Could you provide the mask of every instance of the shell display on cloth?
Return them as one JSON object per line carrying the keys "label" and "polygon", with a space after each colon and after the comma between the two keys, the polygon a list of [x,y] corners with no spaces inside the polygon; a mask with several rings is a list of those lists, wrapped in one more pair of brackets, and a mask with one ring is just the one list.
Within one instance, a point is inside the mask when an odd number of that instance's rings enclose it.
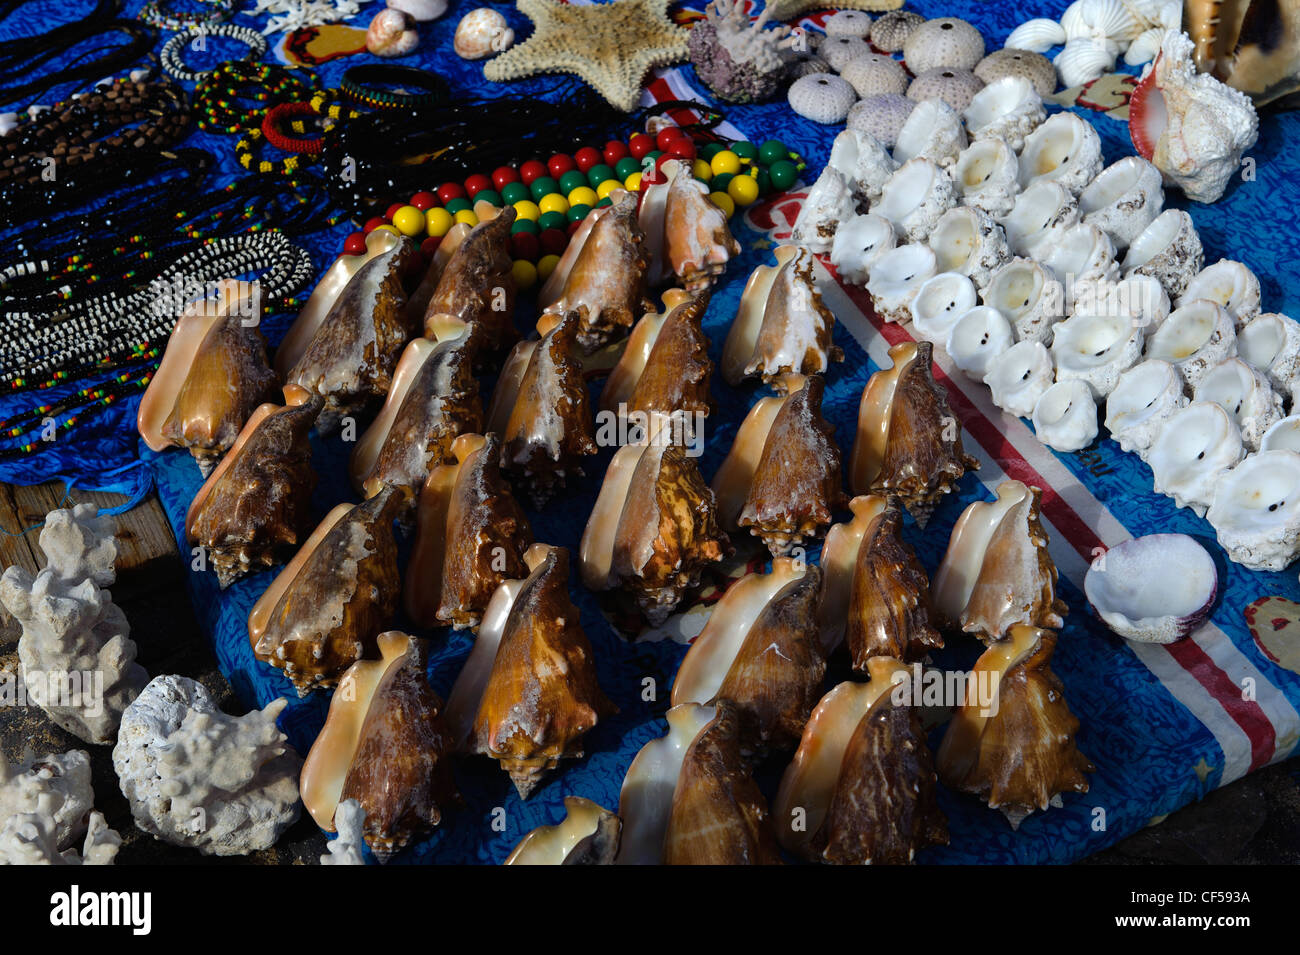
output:
{"label": "shell display on cloth", "polygon": [[470,60],[484,59],[507,49],[513,44],[515,35],[502,14],[490,8],[479,7],[464,15],[458,23],[453,38],[453,48],[460,57]]}
{"label": "shell display on cloth", "polygon": [[18,643],[18,658],[28,699],[42,708],[58,726],[88,743],[112,743],[125,709],[147,684],[149,676],[135,660],[137,649],[127,619],[105,588],[115,582],[116,541],[109,518],[100,517],[94,504],[78,504],[74,508],[49,512],[38,540],[48,563],[34,578],[26,569],[11,565],[0,579],[0,602],[23,628]]}
{"label": "shell display on cloth", "polygon": [[222,713],[203,686],[185,677],[170,675],[156,677],[125,711],[112,763],[137,825],[163,842],[195,848],[206,855],[243,855],[270,847],[297,819],[301,809],[297,779],[302,761],[276,726],[276,718],[288,703],[282,698],[244,716],[234,717]]}

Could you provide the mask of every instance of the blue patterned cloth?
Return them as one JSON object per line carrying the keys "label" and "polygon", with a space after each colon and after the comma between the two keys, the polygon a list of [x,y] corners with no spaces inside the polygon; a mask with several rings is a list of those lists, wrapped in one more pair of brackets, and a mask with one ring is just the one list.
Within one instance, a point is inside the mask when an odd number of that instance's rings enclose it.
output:
{"label": "blue patterned cloth", "polygon": [[[962,404],[954,392],[954,407],[968,428],[967,447],[986,459],[981,473],[967,475],[923,531],[908,519],[905,535],[931,573],[941,560],[954,520],[970,502],[989,498],[999,472],[1015,477],[1048,472],[1055,502],[1045,516],[1073,530],[1053,543],[1062,567],[1062,595],[1071,608],[1053,663],[1081,725],[1078,746],[1098,766],[1089,790],[1011,830],[1001,815],[972,799],[940,789],[940,803],[950,821],[951,846],[922,852],[923,863],[1068,863],[1103,848],[1242,773],[1293,752],[1299,730],[1300,676],[1273,663],[1253,641],[1240,612],[1253,599],[1274,594],[1300,599],[1294,571],[1254,574],[1226,561],[1207,522],[1152,491],[1150,469],[1106,438],[1079,455],[1033,450],[1021,424]],[[642,744],[664,733],[668,688],[687,647],[672,640],[631,642],[611,627],[596,598],[575,583],[570,590],[594,649],[601,686],[621,710],[586,736],[587,757],[562,767],[526,802],[519,801],[505,773],[483,757],[458,760],[455,773],[466,807],[449,813],[439,831],[402,853],[400,862],[500,863],[526,831],[562,818],[564,795],[578,794],[614,809],[625,770]],[[1207,546],[1219,569],[1222,595],[1212,619],[1222,633],[1174,651],[1131,647],[1096,621],[1078,587],[1078,565],[1089,554],[1093,535],[1114,544],[1119,523],[1133,535],[1162,531],[1188,532]],[[1211,262],[1221,256],[1245,261],[1262,279],[1265,310],[1300,314],[1300,283],[1287,265],[1297,260],[1300,157],[1283,146],[1300,135],[1300,118],[1270,115],[1262,125],[1256,181],[1235,183],[1222,203],[1190,208]],[[291,701],[280,722],[295,746],[305,753],[324,719],[328,701],[323,693],[300,701],[278,671],[253,660],[244,625],[251,606],[273,577],[265,572],[219,592],[214,575],[191,572],[187,582],[198,618],[211,637],[220,666],[246,705],[263,705],[282,695]],[[859,395],[884,354],[879,333],[843,293],[831,300],[839,319],[834,335],[846,358],[829,373],[823,411],[846,455],[852,444]],[[55,474],[76,475],[84,482],[135,463],[134,405],[126,405],[86,433],[78,446],[0,469],[0,480],[44,480]],[[746,278],[755,266],[771,261],[770,246],[780,235],[780,209],[733,220],[743,250],[716,290],[705,321],[715,363]],[[776,134],[808,159],[810,173],[822,168],[839,127],[825,127],[797,117],[782,101],[728,111],[728,119],[757,142]],[[612,452],[606,448],[561,500],[529,513],[536,539],[575,550]],[[992,50],[1024,18],[1060,15],[1066,0],[1019,5],[968,0],[917,0],[908,7],[929,16],[959,15],[980,26]],[[441,20],[422,29],[422,47],[411,61],[444,73],[457,89],[488,95],[503,89],[483,81],[479,64],[465,63],[447,52],[456,22],[478,0],[459,0]],[[202,480],[186,452],[151,453],[140,447],[183,552],[183,515]],[[710,477],[723,458],[739,423],[763,388],[732,389],[715,377],[716,414],[710,418],[701,470]],[[313,445],[320,482],[312,503],[319,517],[341,500],[356,500],[345,479],[346,446],[334,439]],[[472,642],[469,635],[431,631],[430,681],[446,697]],[[1125,124],[1082,110],[1101,132],[1107,163],[1132,153]],[[979,652],[974,640],[955,640],[934,658],[942,669],[968,668]],[[334,258],[349,227],[342,226],[307,243],[320,270]],[[224,176],[235,172],[230,139],[195,136],[221,157]],[[758,769],[759,782],[771,796],[783,767],[777,761]],[[130,471],[99,485],[138,490],[144,471]],[[1245,676],[1259,684],[1259,703],[1233,701]],[[509,6],[499,5],[521,37],[529,31],[528,22]],[[656,703],[641,700],[642,680],[650,676],[660,690]],[[323,68],[325,80],[335,82],[348,60]],[[532,80],[505,88],[516,93],[541,88]],[[505,831],[493,827],[495,807],[504,807]],[[688,66],[678,75],[705,96]],[[40,5],[70,17],[74,12],[52,2]],[[276,342],[284,328],[271,323],[267,335]],[[828,686],[850,674],[828,673]],[[1173,192],[1169,204],[1186,206]]]}

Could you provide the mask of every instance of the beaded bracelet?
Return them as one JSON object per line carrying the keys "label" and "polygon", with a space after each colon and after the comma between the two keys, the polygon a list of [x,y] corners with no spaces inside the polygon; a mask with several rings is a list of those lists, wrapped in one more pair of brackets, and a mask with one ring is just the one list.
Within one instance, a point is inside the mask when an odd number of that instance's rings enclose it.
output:
{"label": "beaded bracelet", "polygon": [[247,102],[262,103],[306,99],[313,93],[312,86],[289,70],[273,64],[236,61],[221,64],[201,79],[195,89],[198,125],[202,130],[233,135],[250,126],[258,126],[268,107],[250,107]]}
{"label": "beaded bracelet", "polygon": [[[382,64],[365,64],[348,68],[344,73],[340,85],[343,95],[353,102],[378,110],[422,108],[443,102],[448,97],[449,87],[444,79],[428,71],[412,67]],[[412,87],[425,92],[411,92],[407,87]]]}
{"label": "beaded bracelet", "polygon": [[[311,102],[294,102],[278,104],[267,113],[262,122],[261,132],[269,144],[286,153],[299,153],[316,156],[322,152],[323,144],[322,136],[307,138],[310,132],[323,131],[333,125],[316,108],[319,97],[314,97]],[[282,132],[280,127],[285,125],[296,135],[288,135]],[[305,117],[311,118],[311,129]]]}
{"label": "beaded bracelet", "polygon": [[201,4],[210,8],[207,12],[169,11],[165,9],[167,0],[148,0],[137,14],[138,19],[160,29],[179,31],[187,30],[194,26],[212,26],[227,20],[234,13],[234,0],[196,0]]}
{"label": "beaded bracelet", "polygon": [[186,82],[196,81],[212,72],[212,70],[192,71],[185,66],[181,52],[186,45],[197,38],[212,36],[226,37],[245,43],[248,49],[243,59],[247,61],[259,60],[268,50],[267,40],[259,33],[251,28],[228,24],[219,24],[211,26],[198,27],[175,35],[168,40],[161,50],[161,61],[163,69],[175,79]]}
{"label": "beaded bracelet", "polygon": [[262,128],[249,129],[236,144],[235,153],[237,160],[244,169],[260,174],[292,175],[306,162],[311,162],[313,157],[304,153],[292,153],[281,160],[275,162],[256,158],[255,149],[262,143],[268,141]]}

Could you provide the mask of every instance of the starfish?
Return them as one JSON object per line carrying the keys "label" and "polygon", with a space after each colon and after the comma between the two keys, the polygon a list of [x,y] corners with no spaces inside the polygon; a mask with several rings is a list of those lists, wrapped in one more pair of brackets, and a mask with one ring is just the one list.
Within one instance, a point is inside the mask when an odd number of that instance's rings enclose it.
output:
{"label": "starfish", "polygon": [[830,9],[840,10],[847,9],[875,12],[888,12],[902,8],[904,0],[772,0],[767,5],[770,21],[787,21],[796,19],[811,11]]}
{"label": "starfish", "polygon": [[675,26],[665,13],[671,0],[616,0],[588,5],[571,5],[550,0],[518,0],[517,8],[534,22],[535,30],[528,39],[485,64],[484,77],[497,83],[545,73],[564,72],[576,74],[617,108],[629,113],[638,105],[643,78],[649,69],[686,60],[688,31]]}

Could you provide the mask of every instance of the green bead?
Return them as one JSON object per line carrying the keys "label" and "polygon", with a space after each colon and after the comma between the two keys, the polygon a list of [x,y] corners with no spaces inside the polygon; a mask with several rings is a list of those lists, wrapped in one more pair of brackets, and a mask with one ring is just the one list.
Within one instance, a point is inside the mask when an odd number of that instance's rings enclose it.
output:
{"label": "green bead", "polygon": [[520,182],[512,182],[503,187],[501,192],[504,202],[512,205],[520,201],[531,200],[531,193],[528,187]]}
{"label": "green bead", "polygon": [[709,183],[710,192],[727,192],[727,187],[733,177],[733,173],[721,173],[714,176]]}
{"label": "green bead", "polygon": [[495,190],[491,189],[483,189],[473,195],[473,203],[477,204],[480,201],[486,201],[494,206],[499,207],[504,206],[504,201],[502,195]]}
{"label": "green bead", "polygon": [[760,196],[770,193],[772,188],[772,184],[769,171],[761,166],[756,168],[754,177],[758,184]]}
{"label": "green bead", "polygon": [[631,174],[641,171],[642,168],[640,162],[635,158],[631,156],[627,156],[618,160],[614,168],[615,172],[615,177],[621,182],[625,181]]}
{"label": "green bead", "polygon": [[565,214],[554,211],[542,213],[537,220],[538,226],[543,230],[554,228],[564,230],[567,226],[568,221]]}
{"label": "green bead", "polygon": [[615,178],[615,173],[614,169],[604,163],[600,163],[590,168],[587,173],[587,181],[591,188],[597,188],[602,182]]}
{"label": "green bead", "polygon": [[559,180],[559,186],[560,192],[566,196],[575,189],[588,185],[588,177],[581,172],[575,169],[564,173]]}
{"label": "green bead", "polygon": [[592,207],[585,204],[579,204],[571,206],[566,216],[570,222],[580,222],[591,212]]}
{"label": "green bead", "polygon": [[597,204],[597,208],[601,208],[613,205],[612,204],[612,199],[608,196],[605,198],[600,200]]}
{"label": "green bead", "polygon": [[463,197],[459,197],[446,202],[444,208],[453,216],[458,212],[471,209],[471,204],[469,200]]}
{"label": "green bead", "polygon": [[794,164],[787,160],[778,160],[769,167],[768,172],[772,187],[781,191],[787,190],[794,184],[798,177],[798,172]]}
{"label": "green bead", "polygon": [[700,152],[700,157],[706,160],[711,160],[713,156],[724,149],[723,144],[712,142],[705,145]]}
{"label": "green bead", "polygon": [[736,143],[731,146],[731,151],[739,157],[743,159],[753,159],[757,157],[758,151],[756,147],[750,142],[741,141]]}
{"label": "green bead", "polygon": [[775,139],[770,139],[763,142],[759,149],[759,160],[769,166],[779,161],[788,159],[789,153],[788,149],[782,141]]}
{"label": "green bead", "polygon": [[540,230],[538,223],[532,220],[523,218],[517,218],[512,225],[511,230],[511,235],[521,232],[527,232],[534,235],[539,234]]}
{"label": "green bead", "polygon": [[546,195],[559,192],[559,186],[555,179],[549,176],[540,176],[531,183],[530,188],[531,195],[534,201],[539,201]]}

